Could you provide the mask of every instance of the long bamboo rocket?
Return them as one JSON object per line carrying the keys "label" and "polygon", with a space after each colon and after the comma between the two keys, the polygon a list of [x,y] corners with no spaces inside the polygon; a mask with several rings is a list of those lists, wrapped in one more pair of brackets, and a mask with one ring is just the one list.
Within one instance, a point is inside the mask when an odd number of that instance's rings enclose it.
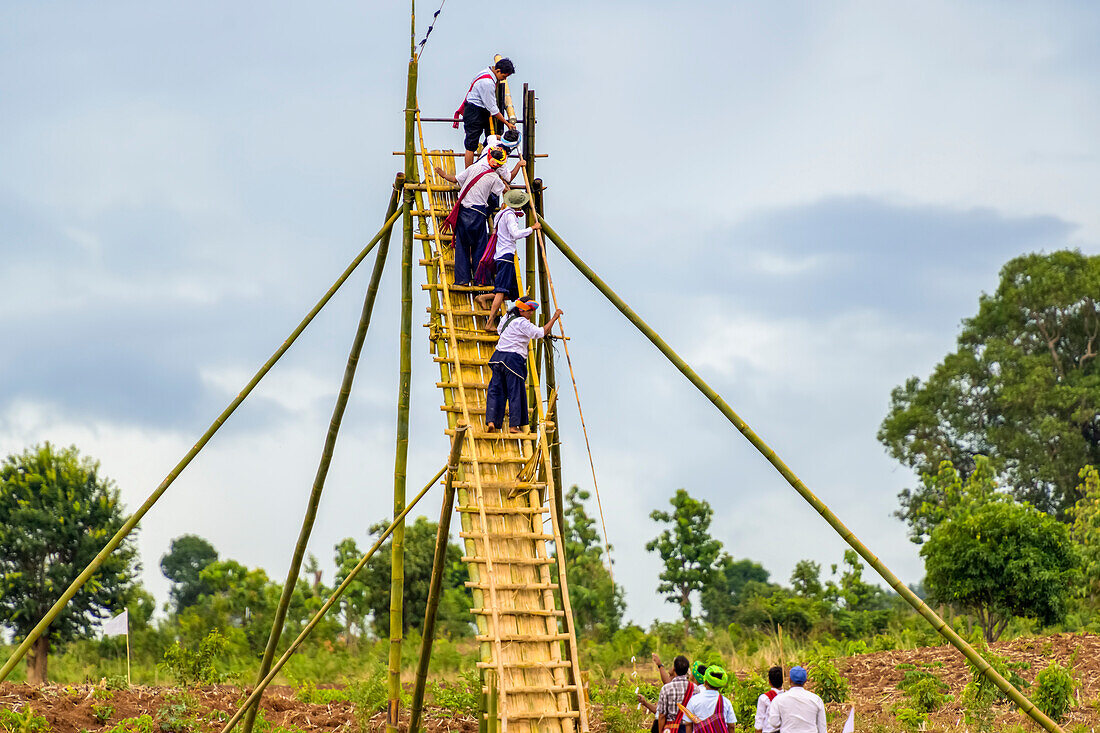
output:
{"label": "long bamboo rocket", "polygon": [[[350,395],[361,352],[370,323],[380,281],[388,253],[391,228],[380,241],[367,291],[365,297],[357,330],[350,349],[340,389],[334,406],[325,441],[302,524],[257,677],[258,681],[262,680],[270,669],[284,626],[289,606],[312,530],[343,417]],[[403,189],[404,173],[397,173],[386,214],[386,220],[397,211]],[[249,708],[243,727],[245,733],[251,733],[259,706],[259,703]]]}
{"label": "long bamboo rocket", "polygon": [[[394,479],[394,511],[395,517],[403,510],[405,502],[411,380],[412,277],[413,221],[412,212],[413,191],[406,190],[403,222],[401,308],[400,365]],[[404,524],[400,523],[394,532],[391,548],[391,582],[390,587],[388,684],[387,733],[397,733],[401,688],[401,651],[403,632],[404,542]],[[415,124],[417,73],[417,61],[414,55],[409,62],[405,116],[405,182],[414,184],[418,181],[415,154]]]}
{"label": "long bamboo rocket", "polygon": [[0,670],[0,682],[5,679],[66,605],[95,573],[105,560],[119,545],[233,413],[275,364],[286,352],[375,246],[390,230],[400,213],[395,211],[387,220],[381,229],[359,253],[288,337],[214,421],[189,451],[176,465],[161,483],[126,521],[118,531],[66,590],[11,655]]}
{"label": "long bamboo rocket", "polygon": [[265,690],[317,625],[343,594],[383,543],[418,503],[444,474],[449,466],[444,465],[383,532],[374,544],[355,566],[350,570],[348,575],[306,625],[280,658],[274,664],[266,676],[258,683],[253,691],[233,716],[228,721],[220,733],[229,733],[241,719],[247,709],[256,703]]}
{"label": "long bamboo rocket", "polygon": [[453,511],[455,492],[453,485],[456,475],[461,469],[460,459],[463,444],[469,428],[464,423],[456,428],[448,463],[449,469],[446,480],[438,527],[430,582],[422,633],[421,652],[418,665],[411,707],[409,731],[418,732],[428,671],[434,639],[434,633],[438,607],[442,589],[442,578],[450,536],[450,524]]}
{"label": "long bamboo rocket", "polygon": [[1062,728],[1034,705],[1031,701],[998,672],[892,572],[843,523],[794,473],[778,456],[734,411],[716,391],[711,387],[574,252],[540,215],[544,235],[551,240],[572,264],[699,390],[776,469],[787,481],[829,524],[846,542],[878,572],[880,576],[939,632],[1000,689],[1010,697],[1016,705],[1046,730],[1052,733],[1063,733]]}

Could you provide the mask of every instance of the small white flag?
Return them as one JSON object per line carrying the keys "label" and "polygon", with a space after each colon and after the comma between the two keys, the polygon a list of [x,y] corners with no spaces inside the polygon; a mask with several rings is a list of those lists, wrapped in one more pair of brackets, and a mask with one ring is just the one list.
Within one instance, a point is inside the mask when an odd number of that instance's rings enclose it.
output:
{"label": "small white flag", "polygon": [[855,729],[854,706],[850,709],[850,713],[844,726],[841,733],[855,733]]}
{"label": "small white flag", "polygon": [[104,637],[123,635],[128,635],[128,610],[124,610],[123,612],[112,618],[104,622],[101,627],[101,632]]}

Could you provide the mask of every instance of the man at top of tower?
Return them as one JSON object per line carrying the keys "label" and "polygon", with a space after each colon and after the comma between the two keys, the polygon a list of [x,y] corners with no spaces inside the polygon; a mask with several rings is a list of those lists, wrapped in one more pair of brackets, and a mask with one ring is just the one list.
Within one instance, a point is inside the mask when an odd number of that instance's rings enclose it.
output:
{"label": "man at top of tower", "polygon": [[515,124],[505,119],[497,103],[496,92],[498,83],[506,79],[515,72],[513,62],[507,58],[502,58],[492,66],[483,70],[473,80],[462,104],[455,113],[454,128],[458,127],[460,115],[465,129],[465,166],[468,167],[472,164],[481,136],[491,134],[490,119],[496,119],[509,128],[514,128]]}

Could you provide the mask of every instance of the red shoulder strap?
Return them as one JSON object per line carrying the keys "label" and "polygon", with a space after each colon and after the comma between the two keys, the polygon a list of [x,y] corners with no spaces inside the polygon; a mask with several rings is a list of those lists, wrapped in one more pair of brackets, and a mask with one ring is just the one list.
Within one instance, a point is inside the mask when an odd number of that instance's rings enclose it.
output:
{"label": "red shoulder strap", "polygon": [[491,73],[483,73],[475,78],[472,82],[460,106],[456,111],[454,115],[454,119],[453,128],[457,129],[459,125],[459,119],[463,112],[466,102],[466,98],[479,80],[486,79],[495,80],[495,76]]}
{"label": "red shoulder strap", "polygon": [[490,173],[495,173],[494,169],[490,168],[478,174],[460,191],[456,204],[456,208],[462,201],[467,193],[481,178]]}
{"label": "red shoulder strap", "polygon": [[779,693],[775,689],[771,689],[765,693],[769,700],[770,701],[774,700]]}
{"label": "red shoulder strap", "polygon": [[[694,684],[688,681],[684,696],[680,704],[681,707],[686,707],[694,691]],[[684,711],[678,708],[677,715],[673,721],[673,725],[678,726],[682,719],[684,714]]]}

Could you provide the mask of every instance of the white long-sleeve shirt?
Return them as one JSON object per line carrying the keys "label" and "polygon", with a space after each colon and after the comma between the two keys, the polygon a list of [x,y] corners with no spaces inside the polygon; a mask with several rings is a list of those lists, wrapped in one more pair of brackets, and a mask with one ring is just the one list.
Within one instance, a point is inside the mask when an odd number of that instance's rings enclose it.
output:
{"label": "white long-sleeve shirt", "polygon": [[[776,729],[766,726],[768,714],[772,701],[765,692],[758,697],[756,714],[754,725],[754,730],[764,731],[762,733],[775,733]],[[782,694],[782,690],[774,688],[771,689],[778,694]]]}
{"label": "white long-sleeve shirt", "polygon": [[767,723],[770,729],[784,733],[827,733],[825,708],[820,697],[798,685],[793,685],[788,691],[776,697],[770,705]]}
{"label": "white long-sleeve shirt", "polygon": [[[465,207],[486,206],[490,194],[500,195],[504,193],[505,187],[504,181],[497,175],[491,173],[481,177],[463,196],[461,205]],[[486,160],[472,165],[456,175],[456,180],[460,187],[460,192],[466,188],[467,181],[471,181],[482,172],[491,168]]]}
{"label": "white long-sleeve shirt", "polygon": [[[487,110],[492,116],[500,113],[496,98],[497,81],[492,69],[488,67],[488,74],[493,78],[489,79],[481,79],[475,82],[465,98],[466,103],[474,104]],[[486,70],[478,71],[478,76],[484,75]]]}
{"label": "white long-sleeve shirt", "polygon": [[499,259],[510,254],[515,254],[517,250],[517,241],[530,235],[534,230],[529,227],[520,227],[516,210],[507,206],[497,214],[495,221],[496,245],[494,259]]}

